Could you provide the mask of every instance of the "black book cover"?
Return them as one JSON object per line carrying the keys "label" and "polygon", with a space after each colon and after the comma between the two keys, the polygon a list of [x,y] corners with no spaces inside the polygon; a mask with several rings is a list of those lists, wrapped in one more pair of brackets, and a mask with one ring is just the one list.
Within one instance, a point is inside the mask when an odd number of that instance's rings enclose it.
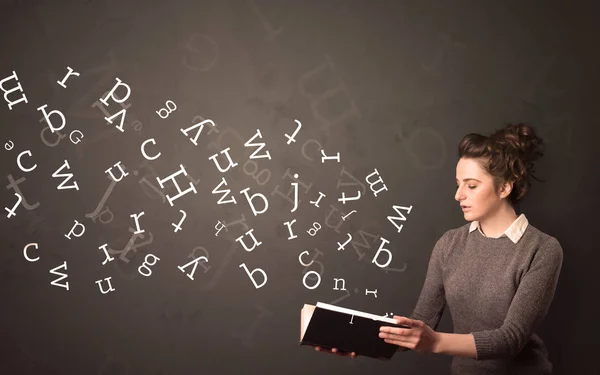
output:
{"label": "black book cover", "polygon": [[405,328],[409,327],[393,323],[393,319],[374,315],[355,310],[320,303],[316,306],[305,304],[301,312],[301,328],[300,345],[320,346],[328,349],[335,348],[342,351],[354,352],[361,356],[365,356],[380,359],[390,359],[399,347],[385,342],[379,335],[381,326],[393,326]]}

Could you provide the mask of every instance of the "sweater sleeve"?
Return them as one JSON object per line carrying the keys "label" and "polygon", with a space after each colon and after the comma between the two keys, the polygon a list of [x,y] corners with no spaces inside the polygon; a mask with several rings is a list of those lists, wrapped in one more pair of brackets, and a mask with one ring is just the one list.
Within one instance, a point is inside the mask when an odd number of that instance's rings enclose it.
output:
{"label": "sweater sleeve", "polygon": [[444,253],[448,245],[449,230],[440,237],[435,245],[430,258],[425,280],[419,297],[416,305],[411,315],[411,319],[421,320],[434,330],[437,328],[446,304],[445,292],[443,282],[443,278],[442,267],[444,259]]}
{"label": "sweater sleeve", "polygon": [[528,271],[523,275],[517,290],[509,308],[502,326],[496,329],[472,332],[475,342],[477,355],[476,360],[504,358],[514,357],[522,350],[529,338],[545,317],[553,299],[563,261],[563,251],[558,241],[550,236],[547,241],[538,249],[532,260]]}

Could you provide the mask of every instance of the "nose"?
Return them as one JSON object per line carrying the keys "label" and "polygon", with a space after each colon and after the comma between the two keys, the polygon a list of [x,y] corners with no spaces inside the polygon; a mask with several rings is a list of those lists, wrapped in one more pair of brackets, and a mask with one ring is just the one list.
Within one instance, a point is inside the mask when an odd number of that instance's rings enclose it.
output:
{"label": "nose", "polygon": [[459,202],[462,200],[464,200],[464,195],[463,190],[459,187],[457,187],[457,190],[455,194],[455,200]]}

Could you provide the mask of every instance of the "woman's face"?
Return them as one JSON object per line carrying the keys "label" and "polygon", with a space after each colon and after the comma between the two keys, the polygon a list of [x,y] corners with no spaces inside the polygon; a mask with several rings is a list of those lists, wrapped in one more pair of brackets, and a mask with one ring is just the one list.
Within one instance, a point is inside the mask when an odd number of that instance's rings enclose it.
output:
{"label": "woman's face", "polygon": [[458,162],[456,168],[456,176],[457,190],[454,198],[459,202],[463,211],[464,217],[467,221],[480,221],[496,212],[502,203],[502,198],[507,195],[495,191],[492,176],[485,171],[475,159],[461,158]]}

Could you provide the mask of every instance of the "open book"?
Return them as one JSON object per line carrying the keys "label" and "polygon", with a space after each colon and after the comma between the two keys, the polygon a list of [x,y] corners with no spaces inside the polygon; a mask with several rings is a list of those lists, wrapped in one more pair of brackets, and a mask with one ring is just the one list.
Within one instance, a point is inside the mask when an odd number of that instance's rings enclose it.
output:
{"label": "open book", "polygon": [[411,327],[397,324],[395,319],[319,302],[315,305],[305,304],[301,311],[300,345],[318,346],[329,349],[336,348],[341,351],[354,352],[361,356],[365,356],[380,359],[390,359],[398,349],[397,345],[386,343],[379,335],[380,326],[391,326],[407,328]]}

